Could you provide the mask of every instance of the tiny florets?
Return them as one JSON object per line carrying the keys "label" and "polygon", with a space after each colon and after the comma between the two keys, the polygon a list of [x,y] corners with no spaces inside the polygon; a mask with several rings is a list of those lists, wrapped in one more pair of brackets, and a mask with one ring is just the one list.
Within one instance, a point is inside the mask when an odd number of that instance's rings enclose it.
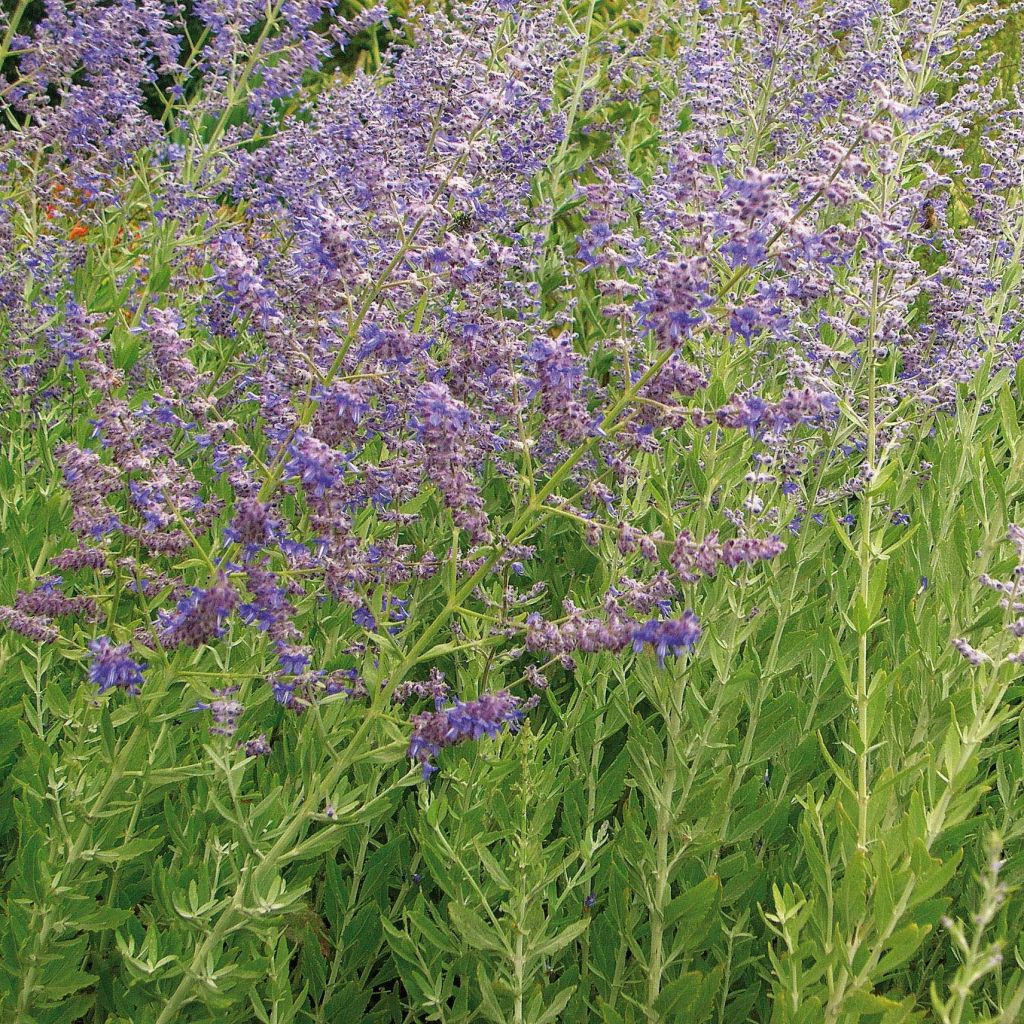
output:
{"label": "tiny florets", "polygon": [[119,688],[132,695],[136,695],[141,689],[145,664],[136,662],[131,655],[130,645],[116,645],[105,635],[89,642],[88,647],[92,655],[88,672],[89,680],[103,693],[112,688]]}

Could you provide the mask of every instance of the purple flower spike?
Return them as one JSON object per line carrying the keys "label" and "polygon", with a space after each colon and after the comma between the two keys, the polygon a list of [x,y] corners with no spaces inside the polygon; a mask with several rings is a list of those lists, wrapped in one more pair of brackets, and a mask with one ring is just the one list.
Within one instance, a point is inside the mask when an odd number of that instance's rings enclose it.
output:
{"label": "purple flower spike", "polygon": [[287,675],[300,675],[305,671],[310,662],[310,654],[307,648],[281,644],[278,649],[278,659],[281,671]]}
{"label": "purple flower spike", "polygon": [[115,646],[108,637],[102,636],[88,643],[88,647],[93,656],[89,669],[89,681],[98,686],[100,694],[114,687],[122,689],[130,695],[137,695],[143,682],[142,672],[147,665],[135,661],[131,656],[129,645]]}
{"label": "purple flower spike", "polygon": [[665,621],[651,620],[633,629],[633,650],[640,652],[645,644],[651,644],[657,654],[659,665],[664,666],[666,656],[670,653],[678,658],[694,646],[700,638],[701,629],[698,617],[688,609],[679,618]]}
{"label": "purple flower spike", "polygon": [[456,700],[455,706],[413,716],[414,729],[408,749],[408,757],[421,762],[424,780],[438,769],[430,762],[443,748],[468,740],[478,740],[484,736],[495,737],[506,724],[511,732],[516,730],[524,715],[519,698],[504,691],[484,694],[472,701],[464,702]]}
{"label": "purple flower spike", "polygon": [[180,601],[174,613],[158,612],[161,641],[168,647],[183,645],[197,647],[211,639],[223,635],[223,623],[237,605],[237,594],[224,574],[220,573],[212,587],[206,590],[194,588],[192,594]]}
{"label": "purple flower spike", "polygon": [[262,733],[257,736],[245,742],[244,745],[245,754],[249,757],[266,756],[271,753],[271,746],[265,734]]}
{"label": "purple flower spike", "polygon": [[374,616],[366,606],[360,606],[353,614],[353,622],[357,625],[365,629],[372,631],[376,629],[376,621]]}
{"label": "purple flower spike", "polygon": [[212,690],[213,699],[209,702],[197,702],[192,710],[199,711],[211,711],[213,722],[209,730],[211,734],[229,737],[233,736],[236,730],[238,720],[245,709],[243,704],[233,699],[233,695],[239,690],[237,686]]}

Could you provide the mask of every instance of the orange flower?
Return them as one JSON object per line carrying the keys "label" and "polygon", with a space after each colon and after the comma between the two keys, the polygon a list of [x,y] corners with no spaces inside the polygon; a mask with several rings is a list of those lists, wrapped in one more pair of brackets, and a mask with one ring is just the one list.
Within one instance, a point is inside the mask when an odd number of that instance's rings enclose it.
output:
{"label": "orange flower", "polygon": [[88,227],[80,222],[78,222],[73,227],[69,235],[69,240],[73,241],[84,237],[88,231]]}

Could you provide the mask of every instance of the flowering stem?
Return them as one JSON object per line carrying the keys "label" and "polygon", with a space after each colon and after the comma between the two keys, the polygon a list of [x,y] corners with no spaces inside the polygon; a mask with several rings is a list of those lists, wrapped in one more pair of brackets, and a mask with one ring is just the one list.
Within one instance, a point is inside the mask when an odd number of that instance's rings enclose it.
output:
{"label": "flowering stem", "polygon": [[669,844],[670,832],[674,818],[675,795],[679,761],[677,755],[679,746],[682,709],[683,687],[678,685],[672,673],[664,673],[666,684],[664,711],[666,728],[665,765],[661,789],[656,796],[655,861],[654,895],[650,905],[650,939],[646,1017],[650,1024],[655,1024],[662,1019],[656,1007],[661,991],[664,968],[664,935],[666,910],[671,898]]}
{"label": "flowering stem", "polygon": [[35,909],[33,913],[33,943],[28,966],[23,977],[17,1000],[15,1024],[19,1024],[23,1021],[29,1022],[33,1019],[29,1013],[33,996],[36,990],[36,980],[38,973],[38,967],[53,927],[48,911],[49,907],[44,907],[39,915],[40,921],[36,928]]}
{"label": "flowering stem", "polygon": [[264,25],[257,40],[251,50],[240,77],[232,86],[224,102],[224,109],[209,139],[206,147],[196,167],[195,180],[199,181],[205,168],[214,154],[216,145],[225,128],[235,102],[246,85],[263,51],[263,47],[273,28],[284,5],[284,0],[278,0],[267,14]]}
{"label": "flowering stem", "polygon": [[193,989],[198,979],[199,972],[208,959],[217,949],[223,940],[239,921],[241,898],[248,875],[243,871],[230,905],[222,912],[214,927],[202,944],[196,950],[191,963],[184,976],[165,1004],[154,1024],[169,1024],[178,1019],[179,1010],[191,1000]]}
{"label": "flowering stem", "polygon": [[[607,673],[599,673],[596,678],[593,699],[593,705],[597,710],[594,726],[593,740],[587,776],[587,811],[586,822],[591,850],[596,847],[600,833],[595,830],[595,821],[601,761],[604,753],[605,710],[608,704],[607,698],[608,678]],[[585,985],[591,971],[590,952],[591,938],[589,928],[581,937],[581,988]],[[587,866],[591,863],[592,858],[588,855]]]}
{"label": "flowering stem", "polygon": [[524,926],[527,910],[526,881],[526,865],[520,862],[519,878],[520,882],[519,903],[519,918],[515,924],[515,935],[513,961],[514,1016],[514,1024],[524,1024],[525,960],[525,935]]}
{"label": "flowering stem", "polygon": [[[870,729],[869,714],[868,637],[873,626],[868,613],[872,606],[871,577],[875,554],[872,543],[872,525],[874,506],[874,486],[878,471],[877,363],[875,350],[881,299],[881,280],[882,254],[878,253],[874,259],[869,315],[863,353],[867,376],[866,453],[866,488],[861,502],[862,514],[860,542],[858,548],[859,578],[859,599],[862,615],[856,622],[858,633],[858,657],[856,686],[857,742],[858,766],[857,770],[858,848],[867,850],[868,838],[870,791],[869,786]],[[880,216],[885,218],[888,202],[888,174],[881,179]]]}
{"label": "flowering stem", "polygon": [[564,127],[562,140],[553,165],[558,166],[562,163],[568,148],[572,129],[582,95],[589,58],[589,50],[591,42],[591,33],[596,0],[589,0],[586,20],[582,35],[583,47],[580,55],[578,71]]}
{"label": "flowering stem", "polygon": [[0,67],[5,62],[13,40],[16,34],[22,18],[29,4],[29,0],[19,0],[18,5],[10,16],[7,29],[0,43]]}
{"label": "flowering stem", "polygon": [[[75,875],[75,869],[92,837],[92,823],[102,817],[107,808],[107,804],[124,777],[124,769],[146,733],[144,723],[140,723],[130,734],[111,768],[109,776],[98,796],[84,816],[78,834],[65,855],[59,885],[71,886]],[[14,1022],[18,1024],[36,1019],[31,1013],[34,996],[39,987],[39,968],[46,960],[47,943],[52,933],[57,930],[57,938],[69,926],[51,921],[51,908],[45,905],[39,910],[33,909],[34,921],[38,916],[38,926],[33,928],[32,951],[19,983]]]}
{"label": "flowering stem", "polygon": [[[879,281],[879,265],[876,261],[872,293],[871,322],[865,344],[865,358],[868,364],[867,461],[867,490],[862,501],[862,531],[858,550],[859,572],[859,591],[861,607],[865,612],[871,607],[870,580],[873,561],[871,538],[873,506],[872,487],[875,475],[877,434],[876,413],[876,390],[877,374],[874,353],[874,341],[878,303]],[[858,847],[867,850],[869,795],[869,760],[870,728],[868,718],[868,636],[872,625],[866,617],[858,621],[858,663],[856,689],[858,744],[857,798],[858,806]]]}
{"label": "flowering stem", "polygon": [[[947,770],[941,795],[926,817],[926,829],[921,838],[925,851],[930,854],[934,845],[946,829],[952,802],[969,784],[968,773],[983,744],[998,726],[1010,680],[999,668],[988,666],[983,669],[987,676],[980,693],[973,696],[972,705],[977,709],[971,723],[963,730],[959,756]],[[866,911],[865,917],[852,932],[852,937],[848,944],[846,962],[861,964],[859,972],[851,977],[849,968],[843,968],[830,995],[823,1018],[826,1024],[836,1024],[843,1016],[843,1003],[848,994],[863,989],[873,974],[886,949],[890,939],[900,925],[910,905],[920,877],[912,870],[886,922],[876,926],[874,942],[866,956],[860,950],[872,933],[870,909]],[[904,867],[909,869],[911,865],[909,853]]]}
{"label": "flowering stem", "polygon": [[[665,347],[648,368],[622,395],[603,418],[595,436],[583,441],[557,468],[510,527],[505,544],[497,546],[477,571],[471,575],[424,631],[413,645],[395,673],[394,685],[411,668],[453,611],[479,582],[483,580],[507,548],[517,543],[530,532],[532,517],[595,443],[614,427],[622,411],[660,371],[675,351]],[[767,241],[769,251],[788,228],[813,206],[824,193],[826,186],[822,186],[800,206],[787,223],[779,227]],[[734,270],[718,289],[716,297],[719,301],[727,296],[752,270],[745,265]],[[838,175],[847,157],[853,150],[854,143],[839,160],[829,178],[830,183]]]}

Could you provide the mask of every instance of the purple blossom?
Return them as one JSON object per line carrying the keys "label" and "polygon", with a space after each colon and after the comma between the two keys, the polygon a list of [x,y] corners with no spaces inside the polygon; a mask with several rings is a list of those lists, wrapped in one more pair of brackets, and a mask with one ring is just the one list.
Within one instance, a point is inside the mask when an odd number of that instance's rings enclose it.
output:
{"label": "purple blossom", "polygon": [[61,591],[61,577],[52,577],[43,581],[37,589],[29,592],[19,591],[15,599],[15,607],[20,611],[30,615],[51,618],[62,616],[82,616],[93,621],[99,617],[99,609],[96,601],[92,597],[86,596],[69,597]]}
{"label": "purple blossom", "polygon": [[90,641],[87,645],[92,655],[88,672],[88,679],[103,693],[114,687],[121,689],[131,695],[136,695],[142,687],[145,664],[136,662],[131,656],[131,649],[129,645],[116,645],[105,635]]}
{"label": "purple blossom", "polygon": [[670,653],[678,658],[694,647],[702,634],[699,619],[692,611],[686,610],[677,619],[663,620],[651,620],[634,628],[632,642],[634,652],[640,652],[646,643],[652,646],[658,658],[659,665],[664,666],[666,656]]}
{"label": "purple blossom", "polygon": [[268,543],[277,534],[279,527],[277,520],[273,517],[268,506],[254,498],[245,498],[238,503],[235,515],[230,525],[225,531],[225,537],[232,542],[242,544],[248,553],[254,553]]}
{"label": "purple blossom", "polygon": [[676,348],[705,320],[704,310],[710,305],[710,298],[707,292],[707,266],[700,256],[664,265],[651,297],[643,307],[647,321],[664,347]]}
{"label": "purple blossom", "polygon": [[179,601],[174,612],[158,612],[159,634],[164,645],[170,647],[181,645],[196,647],[216,637],[223,635],[223,622],[231,614],[238,602],[238,595],[224,573],[219,573],[215,583],[209,588],[194,588],[191,594]]}
{"label": "purple blossom", "polygon": [[[750,564],[775,558],[785,550],[785,543],[777,536],[763,538],[741,537],[719,542],[717,532],[712,532],[703,541],[697,542],[686,529],[677,536],[670,559],[672,565],[685,582],[696,582],[702,575],[714,577],[720,564],[731,569],[745,563]],[[791,532],[798,532],[799,523],[794,530],[791,522]]]}
{"label": "purple blossom", "polygon": [[347,462],[341,454],[317,438],[303,434],[296,437],[289,449],[290,458],[285,468],[289,475],[300,479],[304,487],[314,496],[320,496],[337,484],[344,472]]}
{"label": "purple blossom", "polygon": [[414,697],[431,699],[435,706],[435,710],[440,710],[444,702],[450,696],[450,688],[445,679],[444,673],[435,668],[431,670],[429,681],[412,681],[401,684],[394,689],[391,700],[396,704],[402,704]]}
{"label": "purple blossom", "polygon": [[228,234],[215,245],[220,254],[220,260],[213,267],[213,278],[223,300],[261,327],[266,328],[279,317],[273,293],[260,272],[255,258],[245,252],[237,239]]}
{"label": "purple blossom", "polygon": [[300,675],[306,670],[310,661],[310,654],[307,648],[284,645],[278,645],[278,662],[282,672],[288,675]]}
{"label": "purple blossom", "polygon": [[418,431],[421,435],[438,441],[446,435],[457,435],[465,430],[470,422],[470,414],[465,405],[453,397],[445,385],[437,383],[429,383],[421,386],[416,393],[414,404]]}
{"label": "purple blossom", "polygon": [[456,700],[453,706],[417,715],[412,718],[414,727],[408,750],[408,757],[421,763],[424,780],[438,769],[431,762],[443,748],[469,740],[477,740],[485,736],[495,738],[504,726],[515,732],[524,715],[520,699],[505,691],[482,694],[478,699],[465,702]]}
{"label": "purple blossom", "polygon": [[209,730],[211,734],[229,737],[233,736],[237,728],[238,720],[245,710],[244,705],[232,698],[234,694],[238,692],[238,687],[219,688],[212,691],[212,700],[208,702],[197,702],[192,709],[198,711],[210,711],[213,721]]}
{"label": "purple blossom", "polygon": [[294,679],[287,679],[280,677],[276,677],[272,679],[271,687],[272,693],[276,702],[286,707],[290,707],[293,703],[296,686]]}
{"label": "purple blossom", "polygon": [[271,746],[265,734],[261,733],[256,736],[244,742],[244,749],[246,757],[268,756],[272,751]]}
{"label": "purple blossom", "polygon": [[364,605],[355,610],[352,617],[355,624],[367,630],[372,631],[376,630],[377,624],[374,616],[369,609]]}
{"label": "purple blossom", "polygon": [[253,600],[239,604],[239,615],[244,622],[256,625],[259,630],[268,634],[273,639],[286,644],[296,632],[290,621],[296,610],[289,600],[289,590],[281,584],[277,575],[263,566],[248,563],[244,569],[246,586]]}
{"label": "purple blossom", "polygon": [[27,613],[13,607],[5,606],[0,606],[0,623],[4,624],[7,628],[39,643],[53,643],[59,638],[59,632],[46,617]]}
{"label": "purple blossom", "polygon": [[966,639],[960,638],[954,638],[952,644],[955,650],[970,664],[976,667],[990,660],[986,654],[972,646]]}
{"label": "purple blossom", "polygon": [[50,559],[50,564],[53,568],[64,571],[71,571],[84,568],[99,569],[105,567],[107,560],[107,552],[99,548],[84,547],[82,548],[69,548]]}

